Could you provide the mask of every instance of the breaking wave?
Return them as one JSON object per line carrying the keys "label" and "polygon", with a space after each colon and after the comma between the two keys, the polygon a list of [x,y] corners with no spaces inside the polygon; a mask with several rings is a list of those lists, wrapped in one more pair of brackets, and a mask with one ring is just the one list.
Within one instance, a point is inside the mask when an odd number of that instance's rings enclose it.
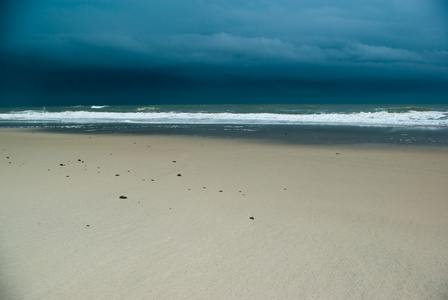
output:
{"label": "breaking wave", "polygon": [[290,113],[239,113],[221,112],[217,113],[203,112],[155,112],[154,108],[142,109],[136,112],[115,112],[97,111],[105,106],[92,106],[96,111],[66,111],[52,112],[41,110],[14,111],[0,114],[0,122],[16,122],[20,123],[27,122],[53,124],[125,123],[140,124],[257,124],[308,125],[339,125],[362,126],[421,126],[448,127],[448,111],[434,111],[410,107],[398,110],[391,108],[378,111],[341,113],[308,113],[304,114]]}

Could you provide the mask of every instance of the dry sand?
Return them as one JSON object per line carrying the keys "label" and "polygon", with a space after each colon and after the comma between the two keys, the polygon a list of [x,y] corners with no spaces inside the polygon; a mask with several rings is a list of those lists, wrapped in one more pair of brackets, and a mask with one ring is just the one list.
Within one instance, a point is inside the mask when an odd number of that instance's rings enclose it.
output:
{"label": "dry sand", "polygon": [[228,140],[179,137],[53,134],[0,128],[0,299],[337,299],[448,299],[448,149],[336,146],[311,147]]}

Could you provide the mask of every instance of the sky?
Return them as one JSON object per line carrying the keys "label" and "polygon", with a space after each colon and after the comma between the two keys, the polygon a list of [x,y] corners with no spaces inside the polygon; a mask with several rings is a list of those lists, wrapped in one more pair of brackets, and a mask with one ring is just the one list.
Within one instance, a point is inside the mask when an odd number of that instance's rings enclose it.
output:
{"label": "sky", "polygon": [[234,103],[448,103],[448,0],[257,0],[38,0],[2,0],[0,6],[0,106],[88,105],[113,104],[189,104]]}

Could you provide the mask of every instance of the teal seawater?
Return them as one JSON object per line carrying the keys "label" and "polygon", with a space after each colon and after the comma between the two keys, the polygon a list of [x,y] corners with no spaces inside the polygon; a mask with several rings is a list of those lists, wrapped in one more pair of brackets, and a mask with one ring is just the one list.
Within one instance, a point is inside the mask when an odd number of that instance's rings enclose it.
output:
{"label": "teal seawater", "polygon": [[68,111],[107,112],[118,112],[122,113],[135,112],[173,112],[196,113],[262,113],[285,114],[310,114],[333,113],[341,113],[345,114],[363,112],[372,112],[385,111],[391,113],[403,113],[413,111],[419,112],[432,111],[437,111],[448,112],[448,105],[443,104],[435,105],[433,104],[429,105],[425,104],[417,105],[406,105],[400,104],[396,105],[376,104],[343,104],[321,105],[287,104],[249,105],[242,104],[240,105],[233,104],[229,105],[115,105],[99,104],[90,106],[60,106],[38,107],[14,107],[0,108],[0,113],[27,111],[63,112]]}
{"label": "teal seawater", "polygon": [[4,108],[0,110],[0,122],[18,123],[72,124],[105,124],[110,123],[155,124],[238,124],[305,125],[384,126],[409,126],[448,127],[448,105],[422,105],[418,106],[396,105],[379,106],[375,105],[320,105],[316,106],[308,105],[180,105],[113,106],[103,105],[95,105],[93,106],[72,106],[29,108]]}
{"label": "teal seawater", "polygon": [[100,105],[92,106],[69,106],[4,108],[0,109],[0,127],[31,127],[43,130],[70,133],[172,135],[251,139],[297,144],[383,144],[425,146],[448,146],[448,105],[234,105],[158,105],[114,106]]}

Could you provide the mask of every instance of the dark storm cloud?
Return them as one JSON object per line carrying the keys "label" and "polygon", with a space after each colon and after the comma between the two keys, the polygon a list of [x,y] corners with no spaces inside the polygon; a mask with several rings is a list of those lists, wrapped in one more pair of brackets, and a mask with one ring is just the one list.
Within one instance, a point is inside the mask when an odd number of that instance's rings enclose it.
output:
{"label": "dark storm cloud", "polygon": [[342,85],[348,94],[365,89],[369,92],[408,92],[406,81],[424,92],[424,85],[443,96],[448,94],[442,87],[448,80],[447,1],[410,0],[340,1],[319,0],[301,1],[284,0],[270,1],[228,1],[132,0],[128,1],[108,0],[73,1],[51,0],[33,1],[19,0],[2,5],[1,42],[1,59],[4,70],[0,72],[2,88],[11,95],[25,85],[31,91],[51,93],[78,92],[86,94],[110,90],[151,92],[166,89],[183,93],[190,90],[198,95],[205,90],[216,88],[242,94],[256,94],[257,84],[260,90],[278,91],[284,88],[283,94],[332,96]]}

